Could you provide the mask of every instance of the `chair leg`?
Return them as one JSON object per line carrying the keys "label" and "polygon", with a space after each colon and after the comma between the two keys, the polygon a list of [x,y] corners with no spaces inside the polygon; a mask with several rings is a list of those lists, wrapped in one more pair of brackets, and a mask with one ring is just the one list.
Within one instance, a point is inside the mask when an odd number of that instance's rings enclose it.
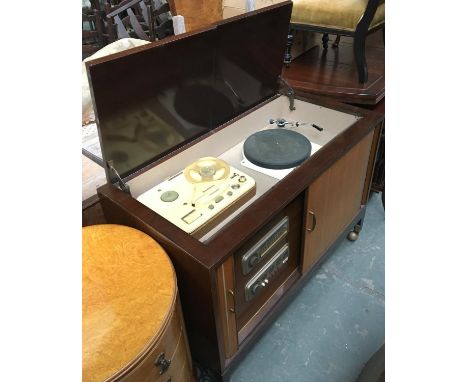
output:
{"label": "chair leg", "polygon": [[294,36],[292,32],[292,30],[290,30],[287,37],[287,41],[286,50],[284,58],[284,65],[285,63],[286,67],[290,67],[289,66],[292,60],[291,48],[292,48]]}
{"label": "chair leg", "polygon": [[329,49],[328,48],[329,35],[326,33],[324,33],[322,38],[323,49],[325,50]]}
{"label": "chair leg", "polygon": [[364,33],[357,33],[354,38],[354,42],[353,44],[355,60],[358,72],[359,82],[360,84],[367,82],[368,78],[368,74],[367,65],[365,54],[365,50],[366,34]]}
{"label": "chair leg", "polygon": [[341,36],[339,35],[337,35],[334,42],[332,46],[333,48],[337,48],[339,45]]}

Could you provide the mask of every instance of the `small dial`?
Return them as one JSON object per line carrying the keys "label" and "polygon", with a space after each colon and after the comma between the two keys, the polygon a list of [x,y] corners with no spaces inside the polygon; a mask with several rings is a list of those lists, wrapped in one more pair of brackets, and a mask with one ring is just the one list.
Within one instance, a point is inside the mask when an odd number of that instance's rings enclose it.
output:
{"label": "small dial", "polygon": [[247,180],[245,176],[240,176],[239,178],[239,182],[242,183],[243,183]]}
{"label": "small dial", "polygon": [[253,254],[255,255],[252,255],[248,261],[248,265],[251,267],[252,267],[257,263],[259,259],[259,255],[257,254]]}
{"label": "small dial", "polygon": [[252,288],[252,294],[254,294],[254,295],[262,288],[260,284],[258,283],[256,283]]}
{"label": "small dial", "polygon": [[238,184],[234,184],[230,187],[233,189],[239,189],[240,187],[240,185]]}
{"label": "small dial", "polygon": [[176,200],[178,198],[179,194],[175,191],[167,191],[162,194],[161,195],[161,200],[165,202],[172,202]]}

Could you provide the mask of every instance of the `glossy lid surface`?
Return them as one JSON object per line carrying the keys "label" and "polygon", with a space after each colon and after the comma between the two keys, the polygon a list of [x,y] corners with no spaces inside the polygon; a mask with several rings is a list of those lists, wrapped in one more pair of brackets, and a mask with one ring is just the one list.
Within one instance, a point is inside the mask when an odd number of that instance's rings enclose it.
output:
{"label": "glossy lid surface", "polygon": [[[241,114],[277,93],[287,38],[292,2],[286,2],[214,24],[209,28],[150,44],[125,52],[88,62],[87,66],[104,162],[112,161],[115,169],[124,178],[169,153]],[[116,177],[108,171],[108,178],[115,182]]]}

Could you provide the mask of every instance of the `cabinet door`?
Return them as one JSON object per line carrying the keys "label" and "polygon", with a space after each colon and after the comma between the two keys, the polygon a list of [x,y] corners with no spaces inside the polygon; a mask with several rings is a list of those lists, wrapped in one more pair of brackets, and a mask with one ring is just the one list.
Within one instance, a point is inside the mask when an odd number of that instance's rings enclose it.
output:
{"label": "cabinet door", "polygon": [[333,243],[360,210],[373,136],[372,131],[310,185],[307,191],[306,204],[306,214],[304,232],[304,252],[302,268],[302,273],[307,272],[320,258]]}
{"label": "cabinet door", "polygon": [[223,335],[224,351],[225,358],[229,358],[235,355],[238,347],[237,338],[237,334],[235,304],[235,299],[234,262],[232,255],[216,270],[217,289],[219,312],[219,319],[222,332]]}

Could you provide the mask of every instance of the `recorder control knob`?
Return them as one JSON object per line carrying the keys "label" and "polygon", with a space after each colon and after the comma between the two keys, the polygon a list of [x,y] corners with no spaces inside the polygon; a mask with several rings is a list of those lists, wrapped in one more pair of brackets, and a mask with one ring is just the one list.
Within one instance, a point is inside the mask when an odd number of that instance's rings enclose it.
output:
{"label": "recorder control knob", "polygon": [[239,182],[242,183],[243,183],[247,180],[245,176],[240,176],[239,178]]}
{"label": "recorder control knob", "polygon": [[171,191],[167,191],[160,195],[162,196],[160,197],[163,202],[171,202],[175,201],[178,197],[179,195],[176,191],[170,190]]}
{"label": "recorder control knob", "polygon": [[234,184],[230,187],[233,189],[235,189],[235,190],[240,188],[240,185],[238,184]]}

